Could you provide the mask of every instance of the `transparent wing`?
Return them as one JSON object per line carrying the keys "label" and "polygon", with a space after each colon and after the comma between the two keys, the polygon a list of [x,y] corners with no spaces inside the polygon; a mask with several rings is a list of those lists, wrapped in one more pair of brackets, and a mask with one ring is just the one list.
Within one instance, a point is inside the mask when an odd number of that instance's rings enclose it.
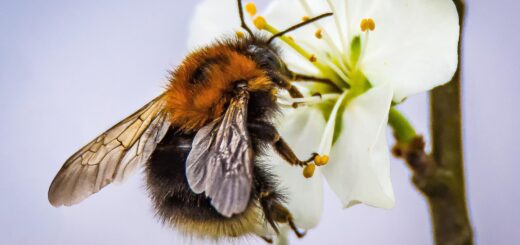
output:
{"label": "transparent wing", "polygon": [[211,203],[218,212],[227,217],[243,212],[246,208],[249,202],[252,183],[252,172],[253,166],[252,160],[253,154],[250,139],[246,128],[248,93],[244,90],[231,101],[225,114],[222,119],[213,122],[199,130],[196,135],[193,142],[191,151],[187,159],[187,180],[193,192],[198,193],[205,192],[206,196],[211,198]]}
{"label": "transparent wing", "polygon": [[121,182],[127,177],[139,166],[143,165],[148,159],[167,131],[170,125],[167,113],[164,109],[165,102],[163,96],[159,96],[133,114],[111,128],[83,147],[66,161],[51,184],[48,195],[50,203],[54,206],[64,205],[69,206],[80,202],[112,182]]}

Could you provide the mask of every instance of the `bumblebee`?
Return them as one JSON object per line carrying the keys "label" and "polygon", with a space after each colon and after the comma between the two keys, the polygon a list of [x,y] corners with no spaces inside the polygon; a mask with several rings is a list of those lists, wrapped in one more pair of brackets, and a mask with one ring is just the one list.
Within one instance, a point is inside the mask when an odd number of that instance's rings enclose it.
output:
{"label": "bumblebee", "polygon": [[289,224],[299,238],[305,235],[294,224],[292,216],[284,204],[284,196],[277,186],[276,177],[258,160],[266,148],[271,147],[291,165],[305,166],[313,161],[317,154],[313,153],[308,159],[300,160],[280,136],[272,122],[278,111],[277,94],[278,89],[287,90],[292,97],[304,97],[290,81],[297,76],[290,71],[280,57],[280,50],[271,42],[274,38],[305,24],[315,21],[330,14],[320,16],[310,19],[269,38],[254,34],[244,22],[242,3],[237,0],[242,27],[250,35],[219,40],[211,45],[192,52],[172,73],[166,91],[143,107],[90,142],[67,160],[51,183],[48,196],[50,202],[54,207],[75,205],[112,182],[121,182],[142,166],[145,170],[148,190],[158,216],[165,223],[186,234],[204,238],[215,238],[236,237],[256,234],[269,241],[268,226],[278,233],[278,224]]}

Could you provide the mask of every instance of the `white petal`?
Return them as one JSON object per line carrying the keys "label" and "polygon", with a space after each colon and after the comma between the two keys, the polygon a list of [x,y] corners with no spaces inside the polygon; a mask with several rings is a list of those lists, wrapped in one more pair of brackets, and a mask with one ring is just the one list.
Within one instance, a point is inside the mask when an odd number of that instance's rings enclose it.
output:
{"label": "white petal", "polygon": [[240,20],[236,1],[206,0],[204,0],[196,6],[194,15],[191,20],[189,28],[188,43],[188,48],[197,48],[201,46],[209,44],[215,41],[216,39],[225,35],[233,35],[235,31],[240,30]]}
{"label": "white petal", "polygon": [[364,56],[360,62],[360,66],[373,85],[388,83],[394,88],[394,101],[400,101],[410,95],[428,90],[445,83],[451,79],[457,67],[458,61],[458,46],[459,32],[458,15],[453,0],[365,0],[361,1],[349,0],[351,28],[353,33],[359,35],[359,25],[362,18],[374,18],[376,25],[376,30],[370,33],[370,39]]}
{"label": "white petal", "polygon": [[320,168],[330,186],[340,199],[345,208],[358,203],[364,203],[375,207],[390,208],[394,206],[394,196],[390,179],[389,158],[389,153],[386,141],[386,134],[388,114],[391,102],[392,94],[390,85],[375,87],[351,101],[343,113],[342,122],[342,131],[332,150],[330,157],[330,163]]}
{"label": "white petal", "polygon": [[[292,31],[288,35],[294,38],[298,44],[305,48],[309,52],[317,55],[321,57],[334,56],[338,56],[342,54],[337,51],[341,45],[335,27],[333,17],[327,17],[316,22]],[[265,12],[265,17],[269,24],[280,30],[283,30],[298,23],[302,22],[302,16],[314,17],[321,14],[326,13],[331,11],[326,1],[292,0],[275,0],[270,3]],[[313,65],[289,47],[284,42],[278,42],[284,49],[286,56],[285,61],[292,69],[294,62],[296,67],[305,69],[298,69],[300,70],[307,71],[313,74],[317,72]],[[330,41],[323,39],[319,39],[315,37],[315,33],[319,27],[323,29],[324,35],[330,35]],[[307,11],[302,4],[302,2],[307,2],[311,12]],[[337,50],[330,46],[331,44],[337,46]]]}
{"label": "white petal", "polygon": [[325,128],[322,136],[320,145],[318,153],[321,155],[329,155],[332,147],[334,135],[335,125],[339,110],[348,92],[344,92],[337,101],[336,101],[334,106],[329,117]]}
{"label": "white petal", "polygon": [[[321,216],[323,205],[323,183],[322,176],[317,169],[313,177],[308,179],[304,178],[303,173],[303,169],[300,167],[291,166],[277,155],[273,153],[273,159],[270,161],[273,165],[273,173],[278,177],[282,191],[285,193],[288,199],[287,206],[294,218],[297,226],[303,229],[309,229],[316,226]],[[308,107],[301,107],[296,110],[290,108],[285,114],[284,119],[277,127],[281,135],[298,157],[302,159],[309,157],[312,153],[317,151],[320,137],[325,126],[325,122],[320,111],[316,109]]]}
{"label": "white petal", "polygon": [[[326,1],[290,0],[275,0],[270,3],[265,12],[265,17],[269,24],[280,30],[283,30],[289,27],[302,22],[302,17],[307,16],[312,18],[320,14],[326,13],[331,11],[327,5]],[[333,23],[333,19],[329,17],[320,20],[317,22],[299,28],[287,34],[298,40],[306,40],[314,44],[314,46],[323,46],[323,40],[315,38],[314,34],[317,29],[316,23],[318,26],[324,25],[331,26]],[[309,13],[301,3],[308,3],[309,9],[313,13]],[[329,32],[335,31],[332,28]]]}

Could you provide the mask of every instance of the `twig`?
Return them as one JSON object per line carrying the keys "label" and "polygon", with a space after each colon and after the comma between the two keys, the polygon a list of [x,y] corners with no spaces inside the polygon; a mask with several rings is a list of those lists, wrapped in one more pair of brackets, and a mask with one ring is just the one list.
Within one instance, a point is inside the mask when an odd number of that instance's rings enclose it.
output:
{"label": "twig", "polygon": [[[461,170],[455,170],[455,168],[460,168],[462,163],[461,158],[456,165],[454,160],[449,160],[445,159],[438,161],[434,154],[428,155],[424,149],[424,141],[421,136],[417,136],[408,143],[399,142],[394,146],[393,151],[395,156],[403,158],[413,172],[413,176],[412,180],[417,189],[426,197],[430,208],[430,212],[434,231],[435,244],[442,245],[468,245],[473,244],[472,232],[465,201],[464,180]],[[451,150],[438,155],[449,156],[461,155]]]}

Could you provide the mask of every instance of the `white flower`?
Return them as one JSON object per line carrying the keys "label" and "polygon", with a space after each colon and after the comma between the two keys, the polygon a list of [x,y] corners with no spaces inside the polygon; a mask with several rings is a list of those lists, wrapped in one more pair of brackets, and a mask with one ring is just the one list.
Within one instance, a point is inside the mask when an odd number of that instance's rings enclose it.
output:
{"label": "white flower", "polygon": [[[274,160],[281,184],[289,193],[288,207],[293,214],[297,225],[306,229],[314,227],[320,218],[322,206],[322,178],[326,180],[346,208],[360,202],[376,207],[391,208],[394,204],[394,196],[390,180],[389,155],[386,137],[388,114],[392,101],[398,103],[411,95],[425,91],[450,81],[457,67],[459,28],[457,12],[452,0],[274,0],[268,7],[264,16],[268,24],[267,30],[273,32],[274,28],[281,30],[300,22],[303,16],[313,17],[326,12],[334,12],[332,16],[289,33],[295,43],[288,45],[279,41],[285,52],[284,59],[291,70],[332,80],[341,91],[332,97],[329,89],[312,84],[301,88],[311,94],[319,91],[324,98],[294,110],[287,110],[279,129],[282,135],[301,158],[315,151],[323,155],[329,155],[330,163],[317,168],[313,178],[305,179],[301,173],[301,168],[289,166],[280,159]],[[198,6],[190,31],[189,47],[197,47],[225,34],[241,30],[235,1],[206,0]],[[293,49],[298,44],[301,50]],[[308,55],[316,59],[313,63]]]}

